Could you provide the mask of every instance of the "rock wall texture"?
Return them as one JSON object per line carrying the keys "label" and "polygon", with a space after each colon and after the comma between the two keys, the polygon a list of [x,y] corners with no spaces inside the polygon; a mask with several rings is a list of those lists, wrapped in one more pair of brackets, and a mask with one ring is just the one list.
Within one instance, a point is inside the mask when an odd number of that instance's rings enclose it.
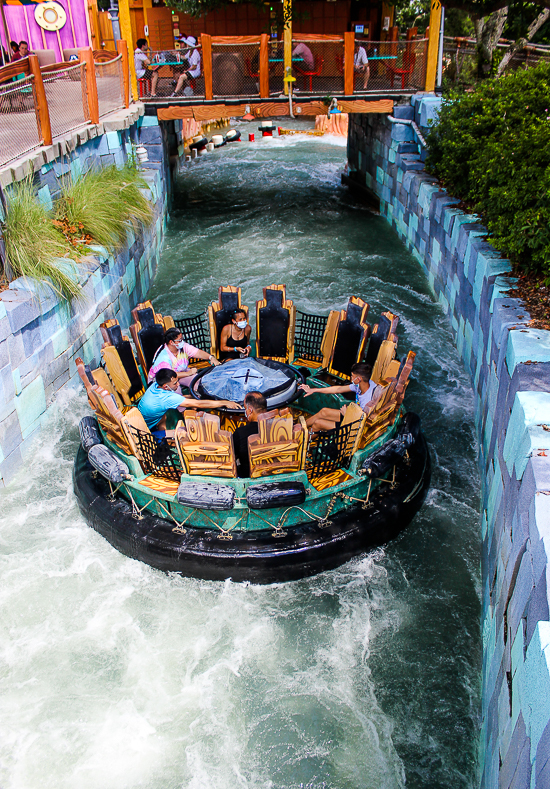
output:
{"label": "rock wall texture", "polygon": [[46,288],[37,288],[35,281],[15,280],[0,295],[0,486],[7,484],[20,466],[22,457],[54,397],[60,388],[77,377],[75,357],[100,362],[100,323],[109,318],[117,318],[123,326],[129,326],[131,309],[145,297],[156,269],[166,223],[170,189],[169,153],[181,139],[181,122],[160,125],[155,117],[143,117],[143,105],[135,105],[129,109],[116,113],[96,126],[89,126],[0,170],[0,182],[8,199],[14,183],[28,176],[33,177],[38,197],[49,207],[59,192],[61,179],[77,175],[91,167],[123,162],[134,144],[139,143],[147,148],[150,160],[142,166],[156,212],[152,227],[137,236],[129,231],[126,246],[114,257],[101,247],[93,247],[87,265],[81,265],[82,300],[69,306]]}
{"label": "rock wall texture", "polygon": [[350,178],[380,198],[380,211],[425,270],[435,296],[450,319],[458,348],[476,396],[476,418],[483,485],[481,522],[483,599],[482,606],[483,661],[480,754],[480,785],[485,789],[548,789],[550,785],[550,633],[548,588],[550,544],[550,332],[529,328],[529,316],[518,300],[508,297],[510,265],[483,239],[487,232],[477,218],[456,208],[456,201],[426,171],[413,120],[422,130],[437,111],[439,100],[432,96],[416,96],[410,106],[395,107],[393,118],[377,115],[350,115],[348,150]]}

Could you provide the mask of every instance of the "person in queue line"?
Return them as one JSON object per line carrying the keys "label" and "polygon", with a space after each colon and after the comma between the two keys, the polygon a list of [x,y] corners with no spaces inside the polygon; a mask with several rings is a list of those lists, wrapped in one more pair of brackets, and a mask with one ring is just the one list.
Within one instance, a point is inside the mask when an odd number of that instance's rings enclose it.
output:
{"label": "person in queue line", "polygon": [[9,44],[11,52],[10,53],[11,61],[13,62],[22,58],[19,52],[19,45],[18,43],[14,41],[10,41]]}
{"label": "person in queue line", "polygon": [[247,321],[246,314],[241,308],[234,311],[230,323],[223,327],[220,338],[220,360],[235,359],[247,357],[250,353],[251,349],[249,342],[251,332],[251,328]]}
{"label": "person in queue line", "polygon": [[138,79],[146,78],[151,80],[151,96],[156,96],[156,91],[158,80],[158,70],[161,66],[153,66],[147,54],[148,48],[147,39],[141,38],[136,41],[136,48],[134,52],[134,60],[136,75]]}
{"label": "person in queue line", "polygon": [[155,374],[155,380],[146,391],[138,404],[138,408],[150,430],[155,433],[166,430],[166,418],[168,409],[176,409],[183,412],[186,408],[207,409],[225,407],[239,410],[240,405],[235,402],[226,400],[198,400],[178,394],[179,384],[177,375],[172,369],[162,368]]}
{"label": "person in queue line", "polygon": [[188,62],[188,69],[182,70],[179,74],[175,89],[171,96],[177,96],[180,92],[186,82],[184,93],[190,91],[191,96],[193,92],[190,83],[191,79],[195,79],[199,77],[201,73],[201,58],[200,53],[197,47],[197,39],[193,36],[182,36],[180,40],[182,44],[186,44],[189,49],[185,52],[183,56]]}
{"label": "person in queue line", "polygon": [[257,420],[259,415],[267,411],[267,402],[265,397],[261,392],[253,391],[246,394],[244,400],[244,408],[247,424],[236,428],[233,434],[233,442],[237,466],[238,476],[246,478],[250,476],[250,467],[248,451],[248,437],[258,433],[258,424]]}
{"label": "person in queue line", "polygon": [[292,52],[292,58],[298,57],[302,57],[303,65],[306,70],[313,70],[315,66],[315,60],[312,52],[310,48],[303,42],[299,42]]}
{"label": "person in queue line", "polygon": [[[364,412],[367,404],[371,401],[376,385],[371,379],[372,366],[364,363],[356,363],[351,368],[351,383],[346,385],[339,385],[322,388],[312,388],[303,383],[299,388],[303,390],[307,397],[317,392],[322,394],[354,392],[356,396],[356,401]],[[347,405],[339,409],[325,407],[307,419],[306,424],[311,433],[315,433],[322,430],[330,430],[335,428],[343,418]]]}
{"label": "person in queue line", "polygon": [[164,345],[159,348],[154,357],[148,376],[148,383],[152,382],[156,374],[160,369],[165,368],[172,370],[176,373],[179,385],[189,386],[193,377],[197,374],[197,369],[189,366],[189,358],[196,358],[209,361],[211,365],[215,366],[219,365],[218,360],[208,353],[185,342],[180,330],[176,328],[169,328],[164,335]]}
{"label": "person in queue line", "polygon": [[365,47],[360,45],[354,57],[354,72],[359,75],[363,74],[363,89],[367,88],[370,75],[370,67]]}

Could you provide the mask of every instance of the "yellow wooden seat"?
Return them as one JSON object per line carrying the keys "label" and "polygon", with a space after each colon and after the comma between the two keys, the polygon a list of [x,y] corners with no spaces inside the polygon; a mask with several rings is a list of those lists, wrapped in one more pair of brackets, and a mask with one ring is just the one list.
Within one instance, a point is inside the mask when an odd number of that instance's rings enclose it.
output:
{"label": "yellow wooden seat", "polygon": [[356,297],[350,297],[346,310],[334,310],[330,312],[321,347],[323,358],[323,366],[329,375],[346,381],[350,380],[351,369],[352,365],[360,361],[363,357],[366,343],[369,338],[371,329],[366,320],[369,306],[363,299]]}
{"label": "yellow wooden seat", "polygon": [[258,434],[248,437],[248,449],[250,465],[250,477],[255,478],[268,475],[297,472],[305,468],[305,464],[308,439],[308,432],[304,418],[300,416],[297,424],[293,425],[292,414],[276,415],[270,412],[258,415]]}
{"label": "yellow wooden seat", "polygon": [[122,335],[121,327],[116,319],[111,319],[101,324],[100,328],[104,341],[101,351],[102,357],[109,377],[123,404],[129,406],[135,404],[145,392],[145,388],[133,349],[128,337]]}
{"label": "yellow wooden seat", "polygon": [[359,446],[364,447],[380,436],[389,426],[393,424],[398,414],[403,401],[416,354],[411,351],[400,365],[398,375],[379,385],[374,393],[373,398],[365,411],[365,421]]}
{"label": "yellow wooden seat", "polygon": [[256,302],[257,333],[256,352],[258,357],[286,363],[294,360],[294,336],[296,313],[296,308],[291,300],[286,298],[286,286],[273,284],[263,289],[264,298]]}
{"label": "yellow wooden seat", "polygon": [[192,409],[184,411],[184,421],[178,422],[174,436],[176,445],[182,466],[187,474],[223,477],[236,477],[237,473],[233,443],[231,433],[220,429],[220,420],[218,416],[210,413],[198,412]]}
{"label": "yellow wooden seat", "polygon": [[241,304],[241,288],[233,286],[220,286],[218,294],[218,302],[213,301],[208,308],[208,319],[210,335],[210,353],[217,358],[219,358],[220,352],[220,338],[222,330],[226,325],[230,323],[234,312],[238,309],[242,309],[248,320],[248,306]]}

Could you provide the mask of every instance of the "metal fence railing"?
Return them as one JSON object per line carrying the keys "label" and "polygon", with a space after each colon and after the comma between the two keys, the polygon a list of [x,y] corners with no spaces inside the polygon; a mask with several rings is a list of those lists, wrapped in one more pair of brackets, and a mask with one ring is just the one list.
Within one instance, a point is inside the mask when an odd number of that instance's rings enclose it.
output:
{"label": "metal fence railing", "polygon": [[[295,37],[292,43],[292,64],[293,74],[296,79],[294,89],[299,92],[324,92],[332,94],[344,94],[344,39],[320,39]],[[282,63],[274,69],[275,82],[273,90],[282,89],[283,67]]]}
{"label": "metal fence railing", "polygon": [[[384,42],[360,41],[355,41],[354,70],[354,91],[413,92],[424,89],[426,68],[427,45],[428,39],[414,39],[407,41]],[[364,53],[368,60],[368,72],[364,65]]]}
{"label": "metal fence railing", "polygon": [[[469,86],[479,81],[479,77],[477,73],[478,61],[476,42],[474,39],[444,37],[444,42],[442,64],[442,72],[443,84],[450,86],[456,85]],[[550,63],[550,51],[548,47],[537,45],[527,45],[525,48],[515,53],[510,60],[505,71],[509,72],[533,66],[542,61]],[[499,63],[507,50],[509,45],[505,43],[499,43],[494,54],[495,66]]]}
{"label": "metal fence railing", "polygon": [[10,81],[0,84],[0,166],[18,157],[40,145],[39,119],[36,109],[36,98],[34,84],[34,76],[17,77]]}
{"label": "metal fence railing", "polygon": [[260,41],[250,43],[245,43],[238,41],[234,43],[220,43],[212,41],[212,87],[214,97],[237,96],[241,95],[252,96],[259,95],[260,78],[259,73]]}
{"label": "metal fence railing", "polygon": [[124,105],[124,80],[122,66],[122,56],[121,55],[111,60],[103,62],[95,62],[95,72],[97,87],[99,110],[100,117],[123,107]]}
{"label": "metal fence railing", "polygon": [[85,70],[85,63],[78,63],[65,68],[43,74],[43,82],[49,109],[52,134],[54,138],[74,129],[86,124],[89,117],[87,105]]}

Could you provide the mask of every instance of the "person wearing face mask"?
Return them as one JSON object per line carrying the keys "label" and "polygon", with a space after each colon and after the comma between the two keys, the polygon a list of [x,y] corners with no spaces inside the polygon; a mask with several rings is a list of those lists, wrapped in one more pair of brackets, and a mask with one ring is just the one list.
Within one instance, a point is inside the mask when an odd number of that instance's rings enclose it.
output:
{"label": "person wearing face mask", "polygon": [[244,400],[244,407],[247,424],[236,428],[233,434],[233,441],[237,466],[238,476],[246,478],[250,476],[250,470],[248,450],[248,437],[258,433],[258,415],[267,411],[267,402],[265,396],[259,392],[254,391],[246,394]]}
{"label": "person wearing face mask", "polygon": [[169,328],[164,335],[164,345],[159,348],[154,356],[152,365],[149,371],[148,378],[149,383],[153,381],[157,372],[163,368],[174,370],[177,375],[179,385],[188,386],[193,378],[197,373],[197,369],[189,366],[189,358],[195,358],[209,360],[211,365],[216,366],[220,363],[212,356],[206,352],[184,342],[181,331],[176,328]]}
{"label": "person wearing face mask", "polygon": [[155,380],[147,390],[138,404],[138,408],[150,430],[156,434],[166,430],[166,417],[168,409],[176,409],[183,412],[186,408],[205,409],[225,407],[236,409],[241,408],[237,403],[225,400],[201,400],[185,397],[178,393],[179,387],[178,376],[172,369],[162,368],[155,374]]}
{"label": "person wearing face mask", "polygon": [[[334,386],[323,388],[312,388],[303,383],[299,388],[303,390],[306,397],[316,393],[321,393],[325,394],[353,392],[360,407],[364,410],[372,398],[376,385],[371,379],[372,367],[364,363],[356,363],[351,368],[351,383],[347,385]],[[343,406],[340,410],[332,408],[323,408],[318,412],[307,419],[306,424],[311,433],[315,433],[322,430],[330,430],[335,428],[343,418],[347,406]]]}
{"label": "person wearing face mask", "polygon": [[247,357],[251,349],[249,342],[251,332],[251,328],[247,321],[245,312],[241,309],[237,309],[233,314],[231,322],[222,328],[220,340],[220,358],[222,362],[228,359],[237,359]]}

